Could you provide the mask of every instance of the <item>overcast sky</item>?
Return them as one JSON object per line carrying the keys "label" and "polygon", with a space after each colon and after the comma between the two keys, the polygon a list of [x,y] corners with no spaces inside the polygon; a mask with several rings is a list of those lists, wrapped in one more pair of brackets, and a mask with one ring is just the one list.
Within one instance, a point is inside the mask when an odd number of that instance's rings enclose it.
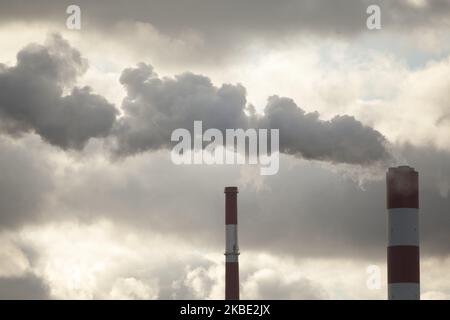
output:
{"label": "overcast sky", "polygon": [[[389,166],[407,164],[415,167],[420,174],[421,281],[422,299],[450,298],[450,117],[450,0],[355,1],[351,0],[223,1],[77,1],[81,9],[81,30],[69,30],[66,25],[68,1],[0,1],[0,298],[49,299],[79,298],[90,299],[224,299],[224,186],[239,186],[239,229],[242,299],[386,299],[386,243],[385,172]],[[280,130],[280,171],[273,176],[261,176],[258,165],[173,165],[170,156],[170,134],[177,128],[192,129],[194,119],[203,121],[204,129],[264,128]],[[372,3],[381,7],[381,30],[368,30],[366,8]],[[375,265],[381,269],[381,288],[367,288],[368,266]]]}

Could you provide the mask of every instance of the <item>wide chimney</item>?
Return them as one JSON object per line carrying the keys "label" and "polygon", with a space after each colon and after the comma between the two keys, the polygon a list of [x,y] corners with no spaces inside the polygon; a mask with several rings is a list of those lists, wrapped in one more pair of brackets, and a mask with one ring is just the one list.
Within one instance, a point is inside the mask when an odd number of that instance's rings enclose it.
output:
{"label": "wide chimney", "polygon": [[387,263],[388,273],[388,300],[420,300],[420,267],[419,244],[419,200],[418,173],[412,168],[408,166],[400,166],[388,169],[386,182],[387,186],[388,231]]}

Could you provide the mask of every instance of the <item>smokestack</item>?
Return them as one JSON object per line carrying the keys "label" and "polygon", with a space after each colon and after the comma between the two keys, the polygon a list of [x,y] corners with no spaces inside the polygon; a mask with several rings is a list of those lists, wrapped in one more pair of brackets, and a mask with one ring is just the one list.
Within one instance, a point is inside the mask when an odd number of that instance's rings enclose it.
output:
{"label": "smokestack", "polygon": [[395,168],[389,168],[387,175],[387,198],[388,220],[388,241],[387,256],[388,278],[388,300],[420,300],[420,268],[419,245],[419,218],[418,173],[412,168],[408,166],[400,166]]}
{"label": "smokestack", "polygon": [[237,234],[238,234],[237,225],[237,199],[238,187],[225,187],[225,220],[226,242],[226,250],[225,255],[226,259],[225,282],[225,300],[239,300],[239,269],[238,260],[239,252]]}

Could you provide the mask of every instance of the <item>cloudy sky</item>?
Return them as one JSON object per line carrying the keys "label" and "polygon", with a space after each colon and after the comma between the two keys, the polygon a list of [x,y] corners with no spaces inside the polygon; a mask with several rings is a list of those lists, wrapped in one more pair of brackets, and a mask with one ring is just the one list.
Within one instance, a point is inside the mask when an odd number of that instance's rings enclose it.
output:
{"label": "cloudy sky", "polygon": [[[81,30],[72,30],[66,26],[68,1],[0,1],[0,298],[75,299],[224,299],[224,185],[239,186],[239,229],[242,299],[386,299],[386,241],[385,172],[389,166],[407,164],[415,167],[420,173],[421,233],[421,282],[423,299],[450,299],[450,39],[450,0],[344,0],[228,1],[222,0],[76,1],[81,10]],[[192,129],[194,120],[202,120],[205,128],[264,128],[280,130],[280,171],[273,176],[262,176],[256,165],[174,165],[170,159],[171,133],[176,128]],[[381,9],[381,30],[368,30],[366,7],[376,3]],[[380,288],[368,287],[368,266],[378,266],[382,277]]]}

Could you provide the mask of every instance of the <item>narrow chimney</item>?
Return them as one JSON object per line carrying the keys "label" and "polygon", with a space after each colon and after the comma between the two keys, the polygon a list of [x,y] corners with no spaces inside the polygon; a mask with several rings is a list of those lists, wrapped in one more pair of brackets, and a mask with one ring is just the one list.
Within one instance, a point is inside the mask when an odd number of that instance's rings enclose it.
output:
{"label": "narrow chimney", "polygon": [[412,168],[408,166],[401,166],[394,168],[390,168],[387,173],[387,198],[388,220],[388,246],[387,251],[388,285],[388,300],[420,300],[420,267],[419,244],[419,210],[418,173]]}
{"label": "narrow chimney", "polygon": [[237,233],[238,235],[237,224],[237,199],[238,187],[225,187],[225,221],[226,243],[226,248],[225,255],[226,259],[225,280],[225,300],[239,300],[239,268],[238,261],[239,251]]}

